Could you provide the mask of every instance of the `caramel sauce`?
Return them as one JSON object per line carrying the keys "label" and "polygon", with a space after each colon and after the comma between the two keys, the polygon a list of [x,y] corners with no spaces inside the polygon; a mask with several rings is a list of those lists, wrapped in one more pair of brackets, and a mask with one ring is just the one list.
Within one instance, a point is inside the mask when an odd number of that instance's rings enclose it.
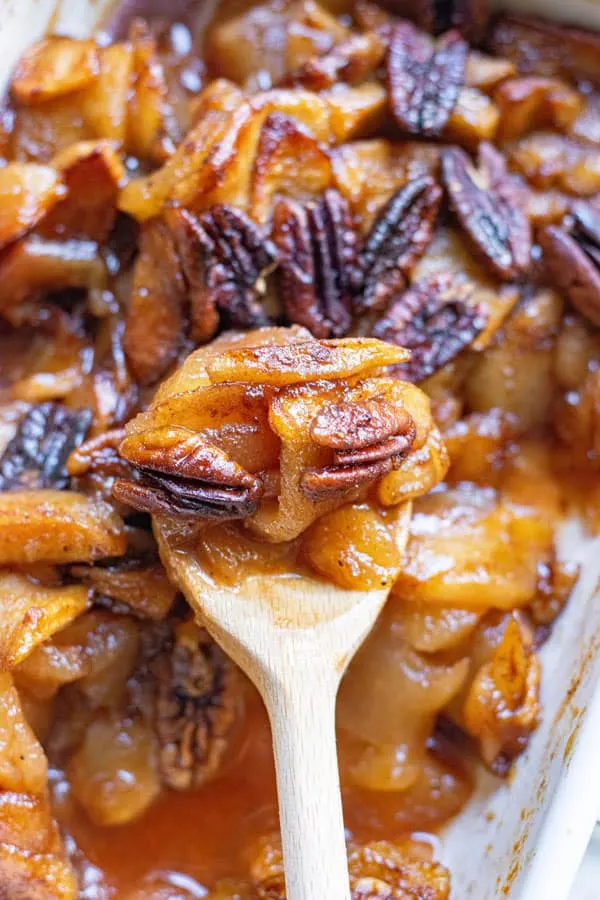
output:
{"label": "caramel sauce", "polygon": [[[264,835],[277,830],[278,824],[275,781],[270,729],[262,701],[253,687],[247,683],[244,721],[234,746],[218,777],[199,790],[178,792],[164,790],[156,802],[137,820],[118,827],[95,826],[70,795],[67,779],[57,771],[54,783],[54,811],[61,825],[77,846],[75,860],[81,872],[82,883],[96,882],[95,889],[85,894],[86,900],[129,900],[130,894],[153,882],[153,875],[161,880],[171,877],[174,883],[194,885],[194,891],[212,887],[220,878],[247,876],[249,849]],[[403,838],[418,831],[419,841],[436,839],[424,829],[435,830],[448,815],[459,811],[470,793],[470,780],[466,771],[460,768],[456,754],[439,745],[435,756],[444,761],[444,772],[428,801],[412,793],[374,792],[344,787],[345,820],[349,832],[359,840]],[[141,895],[153,900],[153,893],[149,890]],[[440,808],[441,794],[445,800]],[[191,897],[202,895],[193,891]]]}
{"label": "caramel sauce", "polygon": [[248,842],[277,827],[276,796],[270,733],[265,710],[256,692],[248,686],[245,719],[231,756],[216,779],[199,790],[178,792],[164,790],[157,801],[137,820],[126,825],[112,828],[94,825],[69,794],[66,781],[59,781],[55,796],[56,815],[90,864],[100,869],[117,898],[126,897],[130,891],[140,887],[145,877],[154,872],[178,872],[191,877],[201,885],[211,886],[220,878],[244,874],[242,851]]}

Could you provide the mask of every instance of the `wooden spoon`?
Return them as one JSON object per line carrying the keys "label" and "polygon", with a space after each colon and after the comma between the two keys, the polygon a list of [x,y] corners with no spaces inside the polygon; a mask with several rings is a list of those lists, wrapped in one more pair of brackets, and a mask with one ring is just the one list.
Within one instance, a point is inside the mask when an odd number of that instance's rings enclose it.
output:
{"label": "wooden spoon", "polygon": [[[347,665],[373,625],[387,597],[389,589],[366,592],[345,590],[307,576],[252,576],[236,590],[216,584],[191,554],[181,550],[167,523],[156,518],[155,530],[164,564],[209,632],[256,685],[264,700],[271,722],[275,759],[287,900],[349,900],[350,894],[335,733],[335,702],[339,683]],[[396,544],[403,549],[408,533],[412,505],[406,504],[397,518]]]}

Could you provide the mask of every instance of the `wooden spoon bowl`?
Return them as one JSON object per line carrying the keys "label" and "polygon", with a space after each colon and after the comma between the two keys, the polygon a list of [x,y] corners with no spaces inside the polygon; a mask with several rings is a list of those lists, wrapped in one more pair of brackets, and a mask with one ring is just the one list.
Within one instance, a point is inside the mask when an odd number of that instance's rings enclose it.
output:
{"label": "wooden spoon bowl", "polygon": [[[156,517],[155,531],[165,566],[208,631],[256,685],[264,700],[271,722],[276,768],[287,900],[349,900],[350,894],[335,733],[335,704],[338,687],[346,667],[372,627],[389,593],[389,588],[365,592],[346,590],[305,575],[273,576],[257,575],[245,580],[237,590],[216,583],[191,553],[183,551],[172,535],[168,523]],[[408,502],[396,520],[396,543],[401,550],[407,539],[412,506]]]}

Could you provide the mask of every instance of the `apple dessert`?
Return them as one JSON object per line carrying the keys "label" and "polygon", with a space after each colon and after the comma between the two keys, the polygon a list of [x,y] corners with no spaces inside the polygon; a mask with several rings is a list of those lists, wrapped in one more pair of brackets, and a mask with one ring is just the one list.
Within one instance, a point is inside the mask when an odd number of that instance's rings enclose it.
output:
{"label": "apple dessert", "polygon": [[[543,718],[544,645],[573,591],[579,568],[561,553],[559,534],[566,516],[576,513],[591,534],[600,528],[600,34],[516,15],[492,15],[484,1],[226,0],[212,5],[193,0],[130,0],[116,7],[92,38],[49,34],[28,47],[15,64],[0,110],[0,829],[0,897],[34,900],[285,900],[269,725],[258,694],[195,618],[161,561],[151,522],[158,516],[212,577],[232,590],[258,573],[278,577],[303,572],[350,590],[389,589],[385,610],[342,681],[336,710],[352,900],[449,900],[452,876],[438,854],[437,832],[468,803],[479,767],[507,780]],[[409,501],[413,509],[408,545],[398,548],[394,525]]]}

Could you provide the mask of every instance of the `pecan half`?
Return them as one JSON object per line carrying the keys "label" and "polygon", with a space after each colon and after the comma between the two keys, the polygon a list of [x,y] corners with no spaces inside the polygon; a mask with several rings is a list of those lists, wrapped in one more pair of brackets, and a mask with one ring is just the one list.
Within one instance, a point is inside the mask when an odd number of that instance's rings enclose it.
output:
{"label": "pecan half", "polygon": [[531,252],[531,229],[523,208],[522,200],[516,180],[507,170],[505,158],[489,143],[481,143],[479,149],[478,169],[474,167],[466,153],[458,147],[446,148],[442,153],[442,175],[451,206],[460,224],[470,239],[474,247],[482,256],[496,276],[505,280],[511,280],[522,274],[529,268]]}
{"label": "pecan half", "polygon": [[386,0],[385,6],[398,17],[411,19],[419,28],[430,33],[438,34],[452,28],[458,29],[471,43],[476,42],[480,39],[484,31],[489,15],[489,5],[488,0]]}
{"label": "pecan half", "polygon": [[235,667],[205,631],[189,621],[177,626],[172,640],[150,665],[150,671],[156,681],[154,724],[159,743],[158,762],[163,783],[174,790],[187,790],[201,786],[217,773],[228,744],[232,728],[237,719],[239,692]]}
{"label": "pecan half", "polygon": [[353,278],[353,285],[356,293],[355,304],[360,311],[382,309],[395,294],[404,289],[407,277],[430,243],[442,195],[441,189],[431,177],[423,176],[407,183],[398,189],[377,215],[359,255],[359,267]]}
{"label": "pecan half", "polygon": [[190,310],[190,335],[197,344],[207,343],[216,333],[219,327],[219,313],[214,292],[206,286],[204,275],[204,258],[208,242],[206,234],[200,225],[196,216],[188,210],[180,208],[171,208],[165,212],[165,218],[174,237],[180,258],[183,275],[187,284]]}
{"label": "pecan half", "polygon": [[279,251],[279,275],[286,315],[290,322],[306,326],[315,337],[343,336],[351,324],[350,272],[356,266],[357,242],[347,201],[336,191],[330,188],[317,202],[304,206],[288,198],[279,198],[274,211],[272,237]]}
{"label": "pecan half", "polygon": [[377,398],[373,398],[357,403],[344,403],[327,405],[315,418],[311,424],[310,435],[313,441],[321,446],[328,447],[336,451],[360,450],[381,442],[403,431],[406,423],[406,414],[404,410],[396,408],[389,403]]}
{"label": "pecan half", "polygon": [[485,326],[485,318],[479,307],[465,303],[463,292],[453,286],[452,277],[446,273],[422,280],[395,300],[383,318],[374,326],[373,333],[378,337],[411,350],[410,361],[398,365],[394,369],[402,378],[417,383],[421,382],[453,359],[464,349],[470,345]]}
{"label": "pecan half", "polygon": [[448,121],[456,104],[460,90],[464,83],[468,47],[457,31],[449,31],[434,44],[430,37],[407,22],[400,22],[392,29],[387,61],[387,79],[392,109],[396,122],[403,131],[413,135],[431,137],[439,135]]}
{"label": "pecan half", "polygon": [[265,278],[277,263],[276,249],[256,224],[241,211],[225,204],[217,204],[195,221],[190,213],[179,212],[179,227],[176,231],[180,240],[187,240],[188,246],[183,248],[184,271],[191,290],[192,315],[196,334],[207,340],[214,334],[217,310],[225,315],[228,325],[238,328],[254,328],[268,324],[269,319],[259,301],[259,296],[265,291]]}
{"label": "pecan half", "polygon": [[37,489],[51,488],[62,489],[69,484],[69,476],[66,466],[69,455],[84,439],[92,420],[91,410],[71,410],[52,402],[46,402],[32,407],[26,414],[12,440],[8,443],[0,460],[0,490]]}
{"label": "pecan half", "polygon": [[178,516],[217,519],[243,518],[254,513],[263,490],[262,481],[247,471],[216,446],[209,443],[196,433],[182,427],[161,427],[147,430],[127,437],[120,445],[119,452],[132,465],[140,478],[139,482],[117,481],[113,487],[113,496],[140,511]]}
{"label": "pecan half", "polygon": [[542,229],[539,235],[539,242],[543,250],[546,265],[557,287],[564,292],[576,309],[586,318],[596,326],[600,326],[600,213],[589,204],[583,201],[578,201],[572,205],[573,226],[570,231],[565,228],[552,225]]}
{"label": "pecan half", "polygon": [[411,448],[416,435],[416,428],[413,419],[404,409],[396,407],[383,399],[372,398],[363,401],[332,404],[325,407],[314,419],[310,428],[311,439],[318,445],[332,450],[332,464],[318,469],[307,469],[301,476],[300,485],[304,494],[312,500],[332,499],[343,496],[352,490],[370,483],[398,466]]}

